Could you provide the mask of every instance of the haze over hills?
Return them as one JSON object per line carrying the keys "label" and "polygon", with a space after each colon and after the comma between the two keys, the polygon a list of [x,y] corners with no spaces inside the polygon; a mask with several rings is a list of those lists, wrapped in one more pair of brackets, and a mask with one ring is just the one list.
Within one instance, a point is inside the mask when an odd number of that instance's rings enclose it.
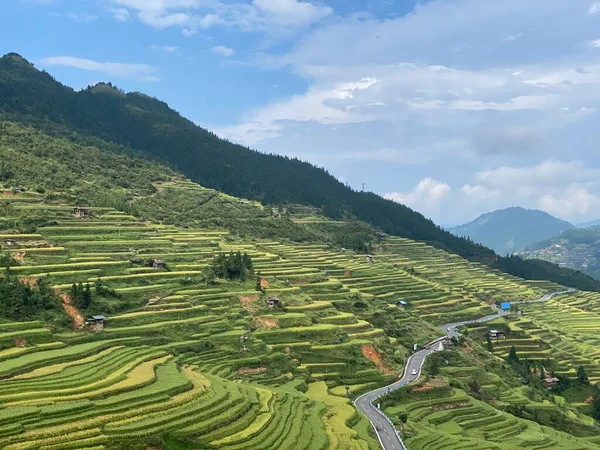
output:
{"label": "haze over hills", "polygon": [[124,93],[109,83],[101,83],[78,92],[57,82],[48,73],[40,71],[18,54],[10,53],[0,59],[0,118],[34,125],[52,135],[64,136],[78,142],[130,153],[142,153],[181,171],[184,175],[208,188],[269,204],[303,204],[318,208],[327,218],[338,219],[350,218],[361,220],[386,233],[423,241],[514,275],[534,279],[548,279],[567,285],[596,290],[600,288],[595,281],[544,262],[498,257],[493,251],[445,231],[417,212],[372,193],[355,191],[338,181],[325,170],[296,159],[260,153],[222,139],[185,119],[165,103],[140,93]]}
{"label": "haze over hills", "polygon": [[500,255],[506,255],[523,249],[529,245],[559,234],[574,227],[572,224],[552,216],[545,212],[538,210],[531,210],[518,207],[512,207],[487,213],[466,224],[451,228],[450,231],[457,236],[465,236],[492,249]]}
{"label": "haze over hills", "polygon": [[600,226],[600,219],[596,219],[598,220],[594,220],[582,223],[578,223],[577,226],[577,227],[582,228],[590,228],[598,226]]}

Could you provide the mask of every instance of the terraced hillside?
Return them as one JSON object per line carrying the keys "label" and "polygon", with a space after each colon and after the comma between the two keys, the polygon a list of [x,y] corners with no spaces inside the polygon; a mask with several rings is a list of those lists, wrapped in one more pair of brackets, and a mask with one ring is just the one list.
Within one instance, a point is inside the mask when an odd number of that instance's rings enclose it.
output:
{"label": "terraced hillside", "polygon": [[[202,187],[161,166],[143,160],[65,143],[14,124],[3,124],[2,150],[13,163],[0,166],[25,192],[8,184],[0,194],[2,262],[9,266],[2,280],[19,280],[34,289],[47,283],[64,309],[61,320],[42,314],[32,320],[16,321],[0,310],[0,445],[4,448],[101,448],[362,449],[379,447],[367,419],[357,413],[349,399],[396,379],[412,350],[439,336],[439,324],[487,316],[499,301],[530,301],[562,288],[552,283],[524,281],[416,241],[376,233],[365,224],[329,220],[310,207],[278,208],[231,197]],[[590,387],[566,391],[562,400],[525,389],[516,370],[505,362],[513,344],[520,357],[574,381],[582,364],[592,382],[599,380],[594,336],[597,295],[583,292],[544,303],[517,304],[524,311],[492,325],[507,331],[507,340],[486,344],[487,327],[476,326],[439,361],[436,378],[419,391],[384,400],[388,413],[401,427],[400,415],[409,414],[404,432],[411,448],[442,448],[450,440],[458,448],[503,448],[509,445],[544,448],[596,448],[598,429],[590,417]],[[253,275],[246,279],[214,278],[214,256],[239,254],[251,259]],[[474,378],[482,389],[468,387]],[[440,409],[433,408],[433,398],[439,398]]]}

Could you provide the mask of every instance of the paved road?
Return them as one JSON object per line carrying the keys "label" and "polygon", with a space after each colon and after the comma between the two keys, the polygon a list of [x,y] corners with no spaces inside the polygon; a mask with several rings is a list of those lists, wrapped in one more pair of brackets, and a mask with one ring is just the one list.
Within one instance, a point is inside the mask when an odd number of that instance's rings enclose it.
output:
{"label": "paved road", "polygon": [[[423,349],[411,355],[406,364],[404,374],[395,382],[385,387],[368,392],[357,398],[354,402],[357,408],[367,416],[374,428],[379,441],[384,450],[407,450],[395,427],[388,417],[379,409],[376,400],[380,397],[407,384],[416,380],[420,377],[423,364],[426,358],[430,354],[443,349],[440,342],[427,349]],[[495,313],[475,320],[456,322],[444,325],[440,327],[447,337],[456,337],[460,334],[457,330],[458,327],[474,323],[481,323],[493,320],[508,314],[508,312],[500,310],[494,305]],[[550,300],[555,296],[575,292],[575,288],[548,294],[537,300],[531,301],[520,301],[512,303],[521,303],[542,302]]]}

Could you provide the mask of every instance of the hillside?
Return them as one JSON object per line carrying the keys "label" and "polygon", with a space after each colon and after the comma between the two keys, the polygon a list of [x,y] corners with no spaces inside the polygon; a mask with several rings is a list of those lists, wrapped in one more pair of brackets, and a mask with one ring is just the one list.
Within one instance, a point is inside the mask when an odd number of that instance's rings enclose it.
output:
{"label": "hillside", "polygon": [[463,225],[449,229],[454,235],[467,237],[492,249],[500,255],[507,255],[523,249],[529,245],[559,234],[575,227],[569,223],[556,218],[542,211],[525,209],[517,207],[513,207],[484,214],[471,222]]}
{"label": "hillside", "polygon": [[600,279],[600,227],[592,227],[584,229],[575,229],[569,230],[559,235],[535,244],[529,246],[519,254],[525,258],[536,258],[546,260],[567,267],[579,270],[595,278]]}
{"label": "hillside", "polygon": [[211,189],[238,197],[259,201],[265,204],[301,204],[318,208],[321,214],[331,219],[357,219],[389,234],[422,241],[460,255],[472,261],[484,263],[517,276],[545,279],[585,289],[600,290],[600,284],[582,275],[563,270],[553,265],[518,259],[499,258],[493,251],[445,231],[415,211],[371,193],[353,191],[322,169],[296,159],[260,153],[219,138],[182,117],[165,103],[140,93],[124,93],[110,84],[100,84],[78,92],[55,81],[48,73],[39,71],[19,55],[12,53],[0,58],[0,118],[34,125],[50,134],[63,136],[84,145],[92,145],[118,152],[141,153],[163,162],[180,171],[191,180]]}
{"label": "hillside", "polygon": [[[526,281],[414,240],[377,233],[373,262],[367,262],[363,250],[343,252],[325,243],[338,229],[367,230],[364,224],[332,221],[314,214],[314,209],[299,206],[274,214],[262,205],[204,188],[172,170],[136,156],[78,144],[13,123],[0,123],[0,153],[5,190],[0,193],[2,262],[9,268],[0,275],[0,442],[2,448],[163,449],[200,448],[239,449],[376,449],[379,445],[367,420],[354,409],[351,398],[396,379],[416,343],[419,347],[441,334],[438,325],[490,315],[494,304],[506,300],[531,301],[563,288],[548,281]],[[547,302],[518,305],[525,313],[499,318],[489,325],[507,332],[505,342],[486,342],[488,327],[481,324],[468,329],[452,350],[440,353],[438,363],[428,365],[420,382],[382,404],[412,449],[600,448],[600,430],[588,399],[594,386],[578,383],[578,369],[583,366],[590,382],[600,381],[600,361],[595,351],[600,293],[581,292]],[[542,367],[561,378],[561,385],[549,392],[532,369]],[[529,368],[526,376],[508,357],[512,345]],[[307,232],[305,243],[285,236],[298,227]],[[104,315],[104,323],[82,324],[91,315]],[[258,228],[280,235],[276,238],[261,238]],[[247,232],[239,231],[245,223],[261,223]],[[223,256],[233,262],[221,273]],[[239,273],[236,258],[247,263]]]}

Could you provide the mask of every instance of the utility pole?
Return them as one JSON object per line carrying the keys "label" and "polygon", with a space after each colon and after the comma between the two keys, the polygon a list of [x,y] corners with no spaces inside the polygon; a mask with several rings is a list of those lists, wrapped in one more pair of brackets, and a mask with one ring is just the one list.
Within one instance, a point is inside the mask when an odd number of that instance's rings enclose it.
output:
{"label": "utility pole", "polygon": [[363,181],[362,186],[362,191],[363,193],[365,188],[365,184]]}

